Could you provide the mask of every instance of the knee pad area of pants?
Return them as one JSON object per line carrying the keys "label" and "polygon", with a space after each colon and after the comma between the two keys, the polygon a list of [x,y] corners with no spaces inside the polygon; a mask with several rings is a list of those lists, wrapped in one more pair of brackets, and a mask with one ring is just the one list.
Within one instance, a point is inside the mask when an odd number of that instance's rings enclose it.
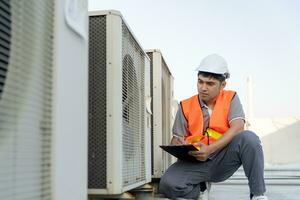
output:
{"label": "knee pad area of pants", "polygon": [[174,181],[170,179],[162,178],[161,179],[159,185],[159,192],[165,194],[167,196],[172,197],[174,195],[186,194],[189,191],[193,189],[193,186],[191,185],[183,185],[179,182]]}
{"label": "knee pad area of pants", "polygon": [[248,145],[253,147],[257,147],[257,145],[261,145],[261,142],[259,138],[254,132],[246,130],[246,131],[241,132],[238,136],[237,136],[240,141],[241,139],[241,142]]}

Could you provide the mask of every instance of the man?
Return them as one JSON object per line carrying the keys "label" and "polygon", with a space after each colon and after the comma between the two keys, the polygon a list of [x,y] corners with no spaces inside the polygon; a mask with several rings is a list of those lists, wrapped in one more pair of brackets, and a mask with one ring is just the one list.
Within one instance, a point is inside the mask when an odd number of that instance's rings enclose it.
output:
{"label": "man", "polygon": [[244,130],[244,112],[238,96],[235,91],[224,90],[229,73],[226,61],[219,55],[213,54],[204,58],[197,70],[198,72],[198,94],[181,102],[175,120],[173,127],[173,137],[170,144],[179,144],[192,143],[201,149],[198,151],[190,151],[190,155],[194,156],[199,162],[194,162],[179,160],[170,167],[161,178],[159,187],[161,193],[172,199],[194,199],[201,198],[200,192],[205,186],[205,182],[220,182],[228,179],[242,164],[249,183],[251,200],[268,200],[264,194],[266,190],[264,180],[264,164],[262,148],[260,140],[253,132]]}

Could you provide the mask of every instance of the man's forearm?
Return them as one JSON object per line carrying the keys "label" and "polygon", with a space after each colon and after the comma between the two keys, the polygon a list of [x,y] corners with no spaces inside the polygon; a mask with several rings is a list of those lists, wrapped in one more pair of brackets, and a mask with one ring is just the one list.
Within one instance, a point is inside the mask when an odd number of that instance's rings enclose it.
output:
{"label": "man's forearm", "polygon": [[181,136],[179,135],[173,134],[173,136],[170,143],[173,145],[180,144],[185,144],[184,137],[185,136]]}

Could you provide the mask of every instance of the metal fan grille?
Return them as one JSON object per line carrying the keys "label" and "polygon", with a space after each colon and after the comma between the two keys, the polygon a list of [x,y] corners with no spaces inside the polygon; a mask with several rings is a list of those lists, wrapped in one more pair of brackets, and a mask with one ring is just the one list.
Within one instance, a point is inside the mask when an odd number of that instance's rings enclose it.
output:
{"label": "metal fan grille", "polygon": [[106,16],[90,16],[89,27],[90,27],[89,34],[90,35],[89,40],[89,131],[88,176],[88,188],[106,188],[106,167],[107,160],[106,143],[106,131],[107,133],[106,118],[106,70]]}
{"label": "metal fan grille", "polygon": [[145,62],[145,57],[143,51],[137,43],[129,31],[125,23],[122,23],[122,61],[123,65],[122,72],[122,97],[123,137],[123,182],[123,186],[128,186],[145,180],[145,135],[144,122],[145,113],[144,95],[145,91],[144,84]]}
{"label": "metal fan grille", "polygon": [[51,150],[52,116],[52,92],[53,48],[53,23],[54,1],[37,1],[33,0],[19,1],[15,0],[7,1],[0,0],[1,18],[1,32],[1,50],[0,85],[1,89],[0,112],[0,199],[13,200],[38,200],[51,200],[51,170],[50,172]]}

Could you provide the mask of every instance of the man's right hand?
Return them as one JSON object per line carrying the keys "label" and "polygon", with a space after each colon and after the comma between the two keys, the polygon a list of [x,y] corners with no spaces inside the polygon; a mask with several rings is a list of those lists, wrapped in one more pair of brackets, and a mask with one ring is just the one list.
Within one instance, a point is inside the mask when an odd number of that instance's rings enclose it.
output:
{"label": "man's right hand", "polygon": [[186,144],[186,143],[183,136],[173,135],[172,139],[171,140],[171,144],[174,145]]}
{"label": "man's right hand", "polygon": [[197,151],[190,151],[189,154],[195,157],[197,160],[202,161],[206,161],[211,153],[210,148],[209,150],[209,145],[204,144],[200,142],[196,143],[195,143],[192,145],[199,147],[199,150]]}

